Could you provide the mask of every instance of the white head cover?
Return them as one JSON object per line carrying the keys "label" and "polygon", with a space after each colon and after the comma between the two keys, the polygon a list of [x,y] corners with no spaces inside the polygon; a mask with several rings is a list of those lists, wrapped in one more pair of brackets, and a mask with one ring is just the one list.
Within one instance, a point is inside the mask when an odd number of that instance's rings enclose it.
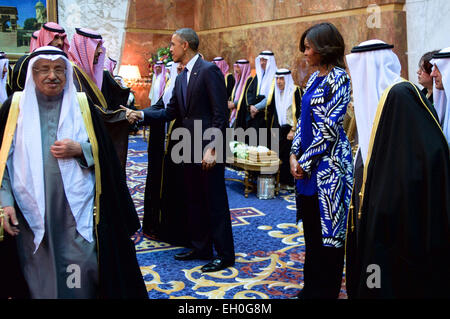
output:
{"label": "white head cover", "polygon": [[[0,106],[2,105],[4,101],[8,98],[6,88],[8,77],[9,70],[8,68],[9,64],[9,60],[5,57],[7,56],[2,55],[1,57],[0,55]],[[6,66],[6,71],[3,77],[2,78],[3,71]]]}
{"label": "white head cover", "polygon": [[[151,102],[151,105],[156,103],[162,95],[163,94],[166,80],[166,69],[164,63],[160,62],[157,62],[154,66],[154,70],[152,80],[152,85],[149,94],[149,98]],[[156,74],[156,66],[160,66],[162,71],[158,74]]]}
{"label": "white head cover", "polygon": [[[270,51],[262,51],[259,56],[255,60],[255,64],[256,72],[258,80],[258,94],[263,95],[267,97],[270,92],[270,90],[277,68],[275,59],[274,54]],[[260,63],[261,57],[267,60],[266,68],[264,74]]]}
{"label": "white head cover", "polygon": [[440,90],[433,86],[433,97],[434,105],[439,117],[439,121],[442,127],[445,136],[450,147],[450,47],[449,47],[442,50],[438,53],[434,55],[430,63],[433,64],[433,68],[437,66],[442,77],[442,83],[444,87],[444,90]]}
{"label": "white head cover", "polygon": [[396,82],[400,81],[401,65],[398,58],[392,50],[393,46],[379,40],[370,40],[361,43],[352,49],[352,53],[346,56],[353,87],[354,109],[356,120],[358,135],[358,141],[361,152],[363,163],[365,163],[367,157],[370,138],[374,119],[379,101],[385,89]]}
{"label": "white head cover", "polygon": [[285,80],[285,86],[282,95],[280,90],[276,84],[275,86],[275,103],[278,117],[279,125],[281,126],[287,124],[286,118],[287,110],[292,104],[293,98],[295,91],[295,85],[292,76],[291,71],[287,69],[278,69],[275,75],[276,78],[283,77]]}
{"label": "white head cover", "polygon": [[169,85],[166,85],[163,96],[163,100],[165,107],[167,106],[171,99],[175,83],[175,80],[178,74],[177,71],[178,63],[172,62],[171,66],[170,67],[170,72]]}
{"label": "white head cover", "polygon": [[[55,60],[61,58],[66,63],[66,80],[57,133],[57,140],[68,138],[78,142],[87,142],[88,138],[76,94],[76,89],[73,83],[73,72],[72,65],[60,49],[50,46],[46,46],[37,49],[31,54],[24,91],[19,103],[20,110],[15,137],[13,142],[12,167],[7,166],[11,178],[13,191],[18,205],[34,234],[35,253],[44,237],[45,192],[41,135],[39,109],[32,69],[36,61],[43,59]],[[95,179],[94,172],[88,169],[82,169],[75,159],[58,159],[64,187],[64,191],[76,223],[79,234],[89,242],[93,241],[93,214]]]}

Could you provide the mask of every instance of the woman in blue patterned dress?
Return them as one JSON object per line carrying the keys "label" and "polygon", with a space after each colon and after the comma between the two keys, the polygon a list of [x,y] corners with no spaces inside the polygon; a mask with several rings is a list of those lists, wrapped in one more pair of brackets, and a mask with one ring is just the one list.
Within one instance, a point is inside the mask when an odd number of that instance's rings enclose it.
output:
{"label": "woman in blue patterned dress", "polygon": [[347,217],[353,185],[353,168],[351,147],[343,128],[343,122],[350,99],[350,79],[345,70],[344,57],[345,44],[341,35],[334,25],[327,23],[321,23],[311,27],[302,34],[299,47],[304,54],[309,65],[317,68],[308,81],[302,101],[301,111],[291,151],[290,162],[291,172],[296,180],[297,198],[297,219],[302,218],[306,249],[304,272],[304,286],[297,298],[338,298],[343,274],[344,250],[347,226]]}

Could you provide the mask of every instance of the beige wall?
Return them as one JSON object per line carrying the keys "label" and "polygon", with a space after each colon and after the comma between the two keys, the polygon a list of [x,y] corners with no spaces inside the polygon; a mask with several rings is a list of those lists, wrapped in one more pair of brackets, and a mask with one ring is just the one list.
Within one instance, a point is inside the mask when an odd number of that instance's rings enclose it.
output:
{"label": "beige wall", "polygon": [[[336,0],[325,1],[271,0],[248,1],[234,0],[219,1],[197,0],[197,14],[201,17],[213,17],[206,19],[200,19],[198,29],[201,42],[200,49],[207,59],[211,59],[218,55],[223,56],[230,64],[237,59],[246,58],[250,60],[253,68],[254,58],[263,50],[269,50],[274,51],[278,67],[290,68],[293,72],[294,80],[299,84],[308,72],[301,53],[298,49],[299,40],[303,32],[309,27],[317,23],[327,21],[335,24],[342,34],[346,44],[346,54],[354,46],[365,40],[377,38],[396,45],[394,51],[398,54],[405,71],[403,75],[407,77],[406,36],[406,15],[403,11],[403,1],[388,1],[359,0],[354,1]],[[371,23],[375,17],[372,12],[368,12],[368,6],[375,1],[378,5],[379,15],[379,26]]]}

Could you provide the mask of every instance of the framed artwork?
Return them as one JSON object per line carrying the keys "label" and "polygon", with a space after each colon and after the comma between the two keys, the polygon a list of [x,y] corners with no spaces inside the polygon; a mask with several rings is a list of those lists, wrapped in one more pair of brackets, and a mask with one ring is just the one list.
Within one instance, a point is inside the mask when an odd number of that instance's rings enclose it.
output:
{"label": "framed artwork", "polygon": [[45,22],[49,21],[58,22],[57,0],[0,0],[0,50],[5,52],[12,63],[24,54],[29,52],[30,42],[33,32],[40,29]]}

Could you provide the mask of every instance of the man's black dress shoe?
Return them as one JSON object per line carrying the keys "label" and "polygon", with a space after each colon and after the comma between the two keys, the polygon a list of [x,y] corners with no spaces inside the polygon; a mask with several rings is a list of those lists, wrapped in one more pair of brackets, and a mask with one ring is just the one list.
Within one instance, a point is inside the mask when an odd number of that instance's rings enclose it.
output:
{"label": "man's black dress shoe", "polygon": [[193,250],[191,250],[189,251],[176,254],[174,258],[177,260],[185,261],[190,260],[198,259],[207,260],[211,258],[211,256],[204,256],[199,254],[195,251]]}
{"label": "man's black dress shoe", "polygon": [[234,260],[229,261],[219,258],[205,265],[201,268],[202,272],[213,272],[221,270],[234,265]]}

